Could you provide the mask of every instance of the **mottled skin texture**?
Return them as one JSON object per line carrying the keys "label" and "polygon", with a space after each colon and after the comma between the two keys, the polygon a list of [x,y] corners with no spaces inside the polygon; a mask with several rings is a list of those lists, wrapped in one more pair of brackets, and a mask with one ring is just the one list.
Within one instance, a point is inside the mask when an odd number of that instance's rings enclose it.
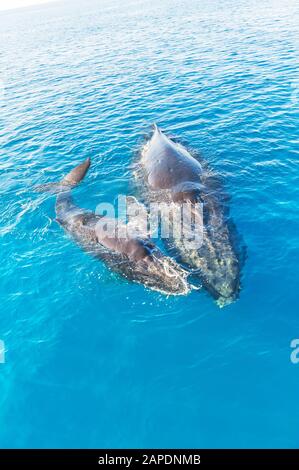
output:
{"label": "mottled skin texture", "polygon": [[172,245],[180,261],[188,265],[190,269],[196,271],[204,286],[213,296],[221,306],[229,303],[237,297],[239,290],[240,264],[232,243],[231,235],[225,214],[221,197],[210,184],[210,179],[202,165],[182,146],[173,142],[155,126],[153,135],[149,142],[145,145],[141,155],[141,165],[143,169],[142,173],[147,184],[149,202],[165,202],[179,205],[188,200],[192,203],[199,202],[203,203],[203,245],[197,249],[187,249],[182,240],[174,239]]}
{"label": "mottled skin texture", "polygon": [[[56,187],[58,193],[56,203],[56,218],[59,223],[77,242],[81,247],[95,257],[102,260],[114,271],[128,279],[143,284],[152,289],[168,294],[186,294],[190,289],[186,280],[187,274],[172,260],[164,255],[146,235],[137,237],[131,236],[120,238],[116,235],[112,237],[108,236],[99,223],[103,219],[94,213],[86,211],[77,206],[73,201],[71,191],[84,177],[90,165],[90,160],[88,159],[69,173]],[[53,184],[48,188],[53,192]]]}

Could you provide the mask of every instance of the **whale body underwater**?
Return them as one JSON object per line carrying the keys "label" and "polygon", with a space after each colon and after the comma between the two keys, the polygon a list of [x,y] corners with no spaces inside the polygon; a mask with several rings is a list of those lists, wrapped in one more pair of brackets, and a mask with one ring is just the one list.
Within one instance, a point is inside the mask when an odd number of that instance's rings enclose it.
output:
{"label": "whale body underwater", "polygon": [[[127,279],[168,295],[187,295],[195,286],[191,284],[190,279],[197,281],[210,293],[220,306],[227,305],[237,299],[240,289],[240,276],[243,259],[234,240],[234,227],[230,222],[223,195],[205,164],[192,156],[186,148],[170,139],[155,125],[153,135],[142,148],[137,166],[137,179],[142,186],[144,201],[144,206],[132,197],[127,197],[128,202],[133,201],[136,207],[147,212],[151,203],[158,203],[161,208],[161,217],[169,218],[169,206],[180,212],[181,207],[186,203],[191,204],[194,218],[202,221],[200,227],[194,228],[201,231],[201,246],[191,247],[186,241],[186,237],[174,236],[164,241],[170,256],[165,255],[153,241],[150,230],[143,227],[143,232],[138,226],[138,232],[119,236],[118,231],[111,236],[106,233],[101,222],[105,217],[105,222],[116,221],[87,210],[76,205],[73,198],[73,189],[81,183],[91,165],[89,158],[68,173],[60,182],[44,184],[34,189],[39,192],[47,191],[56,194],[56,220],[84,251],[103,262],[114,272]],[[181,222],[183,226],[183,233],[188,232],[184,224],[191,223],[183,218]],[[202,208],[202,217],[198,213],[198,203]],[[122,221],[117,220],[118,228],[122,225]]]}
{"label": "whale body underwater", "polygon": [[163,217],[163,206],[166,211],[165,217],[168,217],[169,207],[174,207],[177,211],[185,203],[200,204],[202,209],[202,242],[200,246],[191,249],[182,237],[174,237],[166,244],[178,261],[186,266],[194,277],[198,278],[204,287],[216,300],[219,306],[227,305],[237,299],[240,291],[240,277],[241,269],[244,259],[244,251],[241,247],[235,227],[230,218],[225,196],[217,179],[205,163],[192,156],[186,148],[168,138],[155,124],[152,136],[142,149],[137,164],[137,178],[143,189],[146,188],[145,203],[162,203],[162,219]]}
{"label": "whale body underwater", "polygon": [[[125,237],[118,236],[118,231],[112,234],[107,234],[103,228],[104,224],[99,224],[103,217],[76,205],[72,195],[72,190],[82,181],[90,166],[89,158],[68,173],[59,183],[50,183],[34,188],[38,192],[46,192],[57,193],[55,209],[56,213],[56,220],[73,239],[79,244],[81,248],[92,256],[103,261],[112,271],[129,280],[142,284],[151,289],[170,295],[181,295],[186,294],[191,290],[187,280],[187,272],[180,267],[173,259],[164,255],[158,247],[148,238],[147,233],[142,234],[139,229],[138,236],[127,232]],[[114,220],[105,217],[105,223],[114,222]],[[121,228],[122,221],[117,221],[118,230]]]}

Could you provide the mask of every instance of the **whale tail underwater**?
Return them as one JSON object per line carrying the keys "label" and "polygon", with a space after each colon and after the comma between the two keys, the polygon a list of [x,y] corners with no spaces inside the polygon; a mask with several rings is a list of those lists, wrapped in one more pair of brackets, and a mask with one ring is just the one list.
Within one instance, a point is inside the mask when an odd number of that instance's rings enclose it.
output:
{"label": "whale tail underwater", "polygon": [[[72,190],[82,182],[91,164],[89,157],[69,172],[59,183],[49,183],[35,187],[37,192],[48,192],[57,195],[55,208],[57,221],[64,229],[81,247],[85,251],[97,259],[102,260],[114,272],[131,281],[139,283],[149,288],[163,293],[167,295],[185,295],[192,289],[187,281],[188,272],[181,267],[171,258],[164,255],[161,251],[149,238],[147,233],[129,234],[121,229],[127,228],[124,222],[98,215],[91,211],[87,211],[77,206],[73,201]],[[111,234],[104,229],[110,222],[117,223],[118,230]],[[127,197],[128,202],[137,201],[132,197]],[[125,236],[118,233],[126,234]]]}

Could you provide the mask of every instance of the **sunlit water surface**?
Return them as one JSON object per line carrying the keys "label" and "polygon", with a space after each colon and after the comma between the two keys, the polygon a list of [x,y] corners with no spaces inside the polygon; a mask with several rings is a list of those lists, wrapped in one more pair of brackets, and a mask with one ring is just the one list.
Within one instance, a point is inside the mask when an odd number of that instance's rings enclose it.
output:
{"label": "sunlit water surface", "polygon": [[[1,294],[0,337],[6,346],[5,364],[0,364],[0,447],[299,447],[299,366],[290,362],[290,340],[299,337],[298,295],[298,213],[299,191],[298,162],[298,54],[299,20],[295,1],[172,0],[122,1],[101,1],[61,2],[0,13],[1,143],[1,267]],[[186,297],[166,297],[120,279],[104,266],[83,253],[55,222],[54,197],[32,192],[33,186],[58,179],[75,164],[90,155],[93,162],[89,175],[76,192],[77,203],[92,210],[102,201],[113,202],[118,194],[132,194],[132,162],[153,122],[200,154],[222,176],[231,199],[231,214],[247,246],[248,257],[243,272],[243,287],[239,301],[221,310],[207,294],[195,292]]]}

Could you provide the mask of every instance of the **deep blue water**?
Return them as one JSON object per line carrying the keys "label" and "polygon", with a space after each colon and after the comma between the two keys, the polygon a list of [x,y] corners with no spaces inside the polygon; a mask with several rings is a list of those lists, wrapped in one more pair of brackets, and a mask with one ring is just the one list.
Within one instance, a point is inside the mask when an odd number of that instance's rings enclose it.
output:
{"label": "deep blue water", "polygon": [[[1,292],[0,338],[6,343],[5,363],[0,365],[0,447],[299,447],[299,365],[290,362],[290,340],[299,337],[298,295],[298,235],[299,231],[298,116],[299,99],[298,58],[299,17],[295,1],[209,0],[84,1],[62,2],[0,13],[1,145],[1,228]],[[94,162],[87,178],[76,192],[77,203],[92,210],[102,200],[113,202],[117,194],[131,194],[131,163],[153,121],[197,151],[222,176],[231,199],[231,214],[247,246],[248,257],[243,272],[243,288],[238,302],[220,310],[208,294],[193,292],[189,296],[169,298],[118,278],[103,265],[84,254],[55,222],[54,197],[33,193],[32,186],[61,178],[73,165],[90,156]]]}

